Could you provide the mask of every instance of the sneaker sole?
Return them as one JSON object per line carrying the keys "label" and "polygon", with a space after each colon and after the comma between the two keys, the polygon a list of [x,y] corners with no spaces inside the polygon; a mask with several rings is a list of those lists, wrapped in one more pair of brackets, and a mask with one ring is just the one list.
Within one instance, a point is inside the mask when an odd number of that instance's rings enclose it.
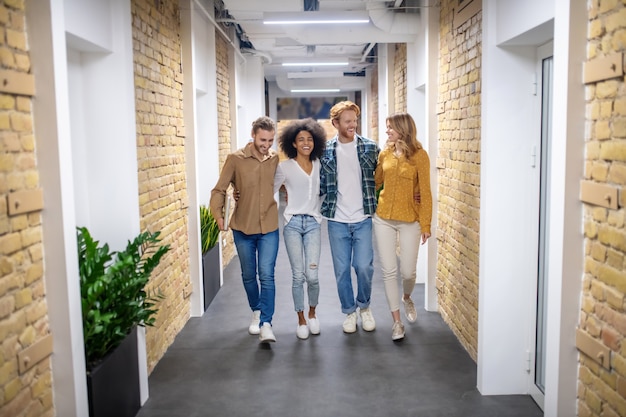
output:
{"label": "sneaker sole", "polygon": [[403,340],[405,336],[403,335],[399,336],[392,336],[392,340],[394,341]]}

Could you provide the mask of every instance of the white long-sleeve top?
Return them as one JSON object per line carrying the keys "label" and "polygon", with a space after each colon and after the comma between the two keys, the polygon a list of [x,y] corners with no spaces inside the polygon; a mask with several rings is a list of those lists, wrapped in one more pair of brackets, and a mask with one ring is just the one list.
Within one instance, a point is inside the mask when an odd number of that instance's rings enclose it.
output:
{"label": "white long-sleeve top", "polygon": [[314,217],[317,222],[321,224],[322,218],[320,211],[321,199],[319,195],[320,191],[320,164],[319,160],[313,160],[313,168],[310,175],[306,173],[294,159],[287,159],[279,164],[275,174],[274,185],[274,192],[276,193],[284,183],[287,191],[287,205],[284,211],[285,225],[289,222],[292,216],[296,214],[305,214]]}

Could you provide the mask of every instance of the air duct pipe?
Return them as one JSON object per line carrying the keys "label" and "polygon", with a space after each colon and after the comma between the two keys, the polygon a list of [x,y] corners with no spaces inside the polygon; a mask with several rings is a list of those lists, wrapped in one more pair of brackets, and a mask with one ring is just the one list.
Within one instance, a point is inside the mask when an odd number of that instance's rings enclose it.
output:
{"label": "air duct pipe", "polygon": [[368,2],[366,6],[372,23],[384,32],[391,34],[418,35],[419,19],[419,13],[410,13],[396,12],[392,9],[382,8],[380,2]]}

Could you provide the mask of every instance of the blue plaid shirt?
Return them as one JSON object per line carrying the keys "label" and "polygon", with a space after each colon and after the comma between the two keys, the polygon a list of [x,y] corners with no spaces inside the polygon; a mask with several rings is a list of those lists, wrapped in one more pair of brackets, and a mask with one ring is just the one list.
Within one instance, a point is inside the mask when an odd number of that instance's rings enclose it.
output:
{"label": "blue plaid shirt", "polygon": [[[361,186],[363,195],[364,215],[371,215],[375,213],[376,209],[376,197],[374,175],[380,150],[375,142],[369,139],[355,134],[357,143],[357,152],[362,174],[362,182]],[[320,195],[324,196],[321,208],[321,214],[327,218],[333,218],[335,214],[337,202],[337,167],[336,150],[338,137],[336,136],[327,142],[325,151],[320,160],[321,164],[320,175]]]}

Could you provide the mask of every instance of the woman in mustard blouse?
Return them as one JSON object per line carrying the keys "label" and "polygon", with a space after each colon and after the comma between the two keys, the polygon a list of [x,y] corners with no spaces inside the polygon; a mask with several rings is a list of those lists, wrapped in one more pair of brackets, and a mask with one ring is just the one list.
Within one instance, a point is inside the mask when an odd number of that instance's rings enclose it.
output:
{"label": "woman in mustard blouse", "polygon": [[[408,113],[400,113],[389,116],[386,120],[387,146],[380,153],[375,174],[376,190],[381,189],[373,222],[377,248],[381,264],[386,296],[394,323],[392,327],[392,340],[404,339],[404,326],[400,318],[400,298],[403,302],[406,317],[409,322],[416,322],[417,314],[411,295],[416,282],[416,266],[420,242],[424,244],[431,235],[432,201],[430,185],[430,161],[427,153],[417,139],[417,129],[413,119]],[[402,279],[402,298],[398,292],[397,277],[397,260],[399,256],[400,262],[400,275]]]}

